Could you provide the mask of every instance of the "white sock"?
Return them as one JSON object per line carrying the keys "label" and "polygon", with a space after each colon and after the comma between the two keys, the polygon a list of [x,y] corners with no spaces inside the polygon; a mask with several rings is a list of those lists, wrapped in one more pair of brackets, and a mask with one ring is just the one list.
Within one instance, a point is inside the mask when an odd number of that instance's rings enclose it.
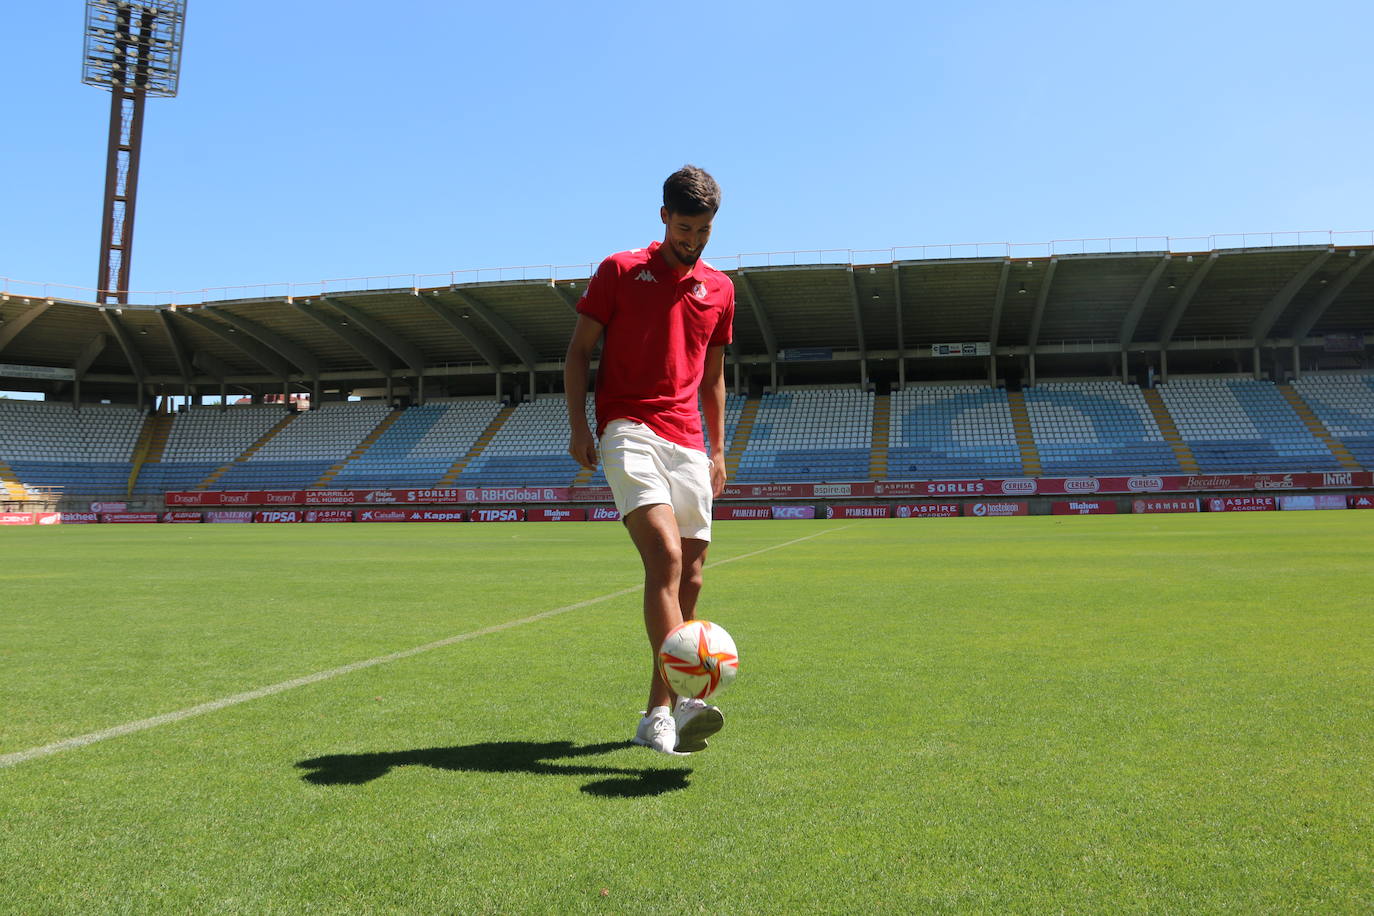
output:
{"label": "white sock", "polygon": [[649,710],[645,718],[653,718],[661,712],[662,715],[671,716],[672,712],[669,706],[658,706]]}

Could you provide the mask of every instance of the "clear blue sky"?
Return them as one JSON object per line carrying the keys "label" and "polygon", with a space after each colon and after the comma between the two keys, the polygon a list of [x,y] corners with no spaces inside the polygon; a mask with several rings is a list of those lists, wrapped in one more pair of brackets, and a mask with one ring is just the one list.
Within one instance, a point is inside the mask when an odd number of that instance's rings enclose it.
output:
{"label": "clear blue sky", "polygon": [[[1374,2],[1339,0],[1310,7],[1277,2],[817,3],[457,3],[450,0],[190,0],[180,96],[149,102],[133,267],[134,289],[163,290],[525,264],[585,264],[660,236],[656,208],[662,178],[686,161],[714,172],[725,196],[708,257],[758,251],[1120,236],[1186,236],[1249,231],[1374,228],[1373,131],[1367,97]],[[83,1],[10,4],[4,15],[9,76],[1,157],[0,276],[94,286],[109,95],[80,83]]]}

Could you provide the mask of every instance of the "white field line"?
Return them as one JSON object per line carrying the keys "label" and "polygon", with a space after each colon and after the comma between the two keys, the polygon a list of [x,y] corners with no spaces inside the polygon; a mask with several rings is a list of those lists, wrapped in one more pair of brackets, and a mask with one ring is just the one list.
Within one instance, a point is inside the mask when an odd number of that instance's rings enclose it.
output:
{"label": "white field line", "polygon": [[[626,595],[642,591],[642,585],[636,585],[586,600],[450,637],[412,648],[318,672],[194,706],[25,750],[0,755],[0,769],[32,760],[194,717],[372,667],[408,658],[426,652],[550,618]],[[852,526],[848,525],[811,534],[786,542],[707,564],[709,569],[784,548]]]}

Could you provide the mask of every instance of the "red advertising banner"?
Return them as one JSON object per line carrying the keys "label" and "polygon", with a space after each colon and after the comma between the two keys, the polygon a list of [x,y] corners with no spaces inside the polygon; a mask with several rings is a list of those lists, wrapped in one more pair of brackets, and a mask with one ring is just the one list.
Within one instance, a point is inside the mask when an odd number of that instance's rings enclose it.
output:
{"label": "red advertising banner", "polygon": [[322,509],[320,510],[306,510],[304,517],[304,523],[352,523],[354,519],[353,509]]}
{"label": "red advertising banner", "polygon": [[816,515],[815,507],[808,505],[798,505],[780,506],[774,505],[772,509],[772,519],[814,519]]}
{"label": "red advertising banner", "polygon": [[399,502],[407,503],[454,504],[531,502],[555,502],[568,500],[569,488],[541,487],[471,487],[459,488],[407,489],[392,491],[400,497]]}
{"label": "red advertising banner", "polygon": [[1197,497],[1185,498],[1134,499],[1132,505],[1132,512],[1136,514],[1181,513],[1194,513],[1200,511],[1200,502]]}
{"label": "red advertising banner", "polygon": [[305,513],[300,510],[261,510],[253,513],[253,523],[261,524],[300,523]]}
{"label": "red advertising banner", "polygon": [[826,518],[843,519],[878,518],[889,518],[889,505],[883,505],[835,505],[826,507]]}
{"label": "red advertising banner", "polygon": [[1305,494],[1303,495],[1287,495],[1279,497],[1280,509],[1289,511],[1345,509],[1347,503],[1345,495],[1335,494]]}
{"label": "red advertising banner", "polygon": [[587,510],[579,508],[536,508],[527,510],[526,521],[585,521],[587,517]]}
{"label": "red advertising banner", "polygon": [[368,491],[340,490],[305,490],[301,497],[304,504],[309,505],[348,505],[365,500],[360,498]]}
{"label": "red advertising banner", "polygon": [[60,514],[62,524],[94,524],[99,522],[98,513],[94,512],[65,512]]}
{"label": "red advertising banner", "polygon": [[[720,500],[729,501],[944,498],[960,496],[995,498],[1008,497],[1173,493],[1220,491],[1291,491],[1374,487],[1374,471],[1343,471],[1326,473],[1181,475],[986,479],[828,483],[727,484]],[[462,505],[496,503],[608,502],[612,497],[607,487],[526,487],[463,487],[420,489],[261,491],[177,491],[164,494],[167,506],[388,505]]]}
{"label": "red advertising banner", "polygon": [[613,507],[597,506],[588,510],[588,521],[620,521],[620,515],[617,509]]}
{"label": "red advertising banner", "polygon": [[35,517],[33,513],[0,512],[0,526],[18,526],[22,525],[26,526],[35,524]]}
{"label": "red advertising banner", "polygon": [[165,523],[202,523],[202,513],[190,511],[169,511],[162,514],[162,521]]}
{"label": "red advertising banner", "polygon": [[229,511],[212,511],[205,514],[205,522],[212,523],[251,523],[253,519],[253,512],[244,510],[231,510]]}
{"label": "red advertising banner", "polygon": [[1352,495],[1347,496],[1347,506],[1351,509],[1374,509],[1374,496],[1366,495]]}
{"label": "red advertising banner", "polygon": [[1083,500],[1057,501],[1051,504],[1051,515],[1083,515],[1116,514],[1117,510],[1116,500],[1104,499],[1084,499]]}
{"label": "red advertising banner", "polygon": [[360,510],[356,513],[356,521],[361,522],[460,522],[467,521],[468,512],[464,510],[416,510],[397,508],[384,509]]}
{"label": "red advertising banner", "polygon": [[932,502],[908,503],[896,505],[894,516],[900,518],[957,517],[961,515],[960,503],[945,501],[934,501]]}
{"label": "red advertising banner", "polygon": [[123,513],[99,513],[99,519],[101,523],[135,523],[139,524],[150,523],[157,523],[161,520],[159,513]]}
{"label": "red advertising banner", "polygon": [[768,506],[713,506],[712,519],[717,520],[739,520],[772,519],[772,509]]}
{"label": "red advertising banner", "polygon": [[1271,511],[1276,510],[1277,506],[1276,498],[1271,496],[1235,496],[1233,497],[1216,497],[1207,499],[1208,511],[1212,512],[1261,511]]}
{"label": "red advertising banner", "polygon": [[965,503],[963,508],[965,516],[974,517],[995,517],[1024,516],[1029,514],[1029,503],[1021,500],[983,501]]}
{"label": "red advertising banner", "polygon": [[475,522],[512,522],[523,521],[525,517],[525,510],[520,508],[509,507],[505,508],[483,508],[471,510],[469,520]]}
{"label": "red advertising banner", "polygon": [[41,526],[48,525],[60,525],[62,522],[62,513],[54,512],[42,512],[34,514],[36,523]]}

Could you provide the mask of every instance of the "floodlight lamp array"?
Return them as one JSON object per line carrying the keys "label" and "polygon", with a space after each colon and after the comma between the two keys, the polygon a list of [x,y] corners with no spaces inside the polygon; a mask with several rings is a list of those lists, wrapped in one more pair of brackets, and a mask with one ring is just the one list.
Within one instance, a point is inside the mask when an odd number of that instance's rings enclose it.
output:
{"label": "floodlight lamp array", "polygon": [[87,0],[86,23],[83,59],[83,83],[131,93],[141,91],[154,97],[174,97],[178,90],[182,42],[187,0]]}

